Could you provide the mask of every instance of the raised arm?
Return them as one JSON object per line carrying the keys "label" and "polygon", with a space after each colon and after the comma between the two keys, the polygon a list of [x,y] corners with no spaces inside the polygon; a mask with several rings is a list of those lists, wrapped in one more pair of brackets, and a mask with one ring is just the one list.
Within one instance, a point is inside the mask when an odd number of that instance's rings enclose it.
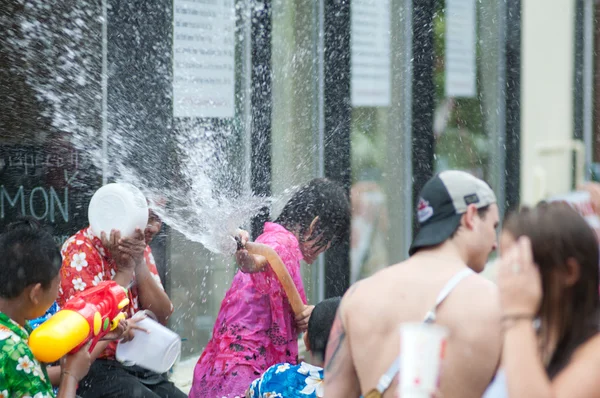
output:
{"label": "raised arm", "polygon": [[[511,397],[544,398],[589,398],[597,396],[600,389],[600,379],[597,375],[600,368],[600,335],[594,336],[575,351],[565,369],[551,380],[548,376],[541,357],[538,338],[532,322],[542,299],[542,285],[540,273],[534,262],[530,240],[522,236],[515,245],[504,255],[499,263],[498,281],[500,289],[504,327],[503,364],[506,375],[508,392]],[[547,356],[552,352],[544,352]]]}
{"label": "raised arm", "polygon": [[264,270],[268,263],[265,257],[260,255],[250,254],[245,249],[241,249],[236,252],[236,262],[240,270],[245,273],[254,273],[261,272]]}
{"label": "raised arm", "polygon": [[135,281],[139,296],[139,300],[141,308],[150,310],[156,315],[157,319],[161,324],[165,325],[173,311],[173,307],[171,302],[164,290],[157,272],[156,266],[153,262],[150,249],[147,247],[143,233],[138,227],[132,237],[121,238],[118,243],[118,257],[116,255],[117,267],[125,269],[133,268],[126,263],[132,263],[135,274]]}

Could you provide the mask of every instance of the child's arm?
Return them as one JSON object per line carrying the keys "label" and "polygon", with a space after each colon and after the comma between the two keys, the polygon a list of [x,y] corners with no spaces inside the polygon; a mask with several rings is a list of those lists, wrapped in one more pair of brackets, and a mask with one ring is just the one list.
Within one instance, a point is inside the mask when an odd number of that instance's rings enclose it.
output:
{"label": "child's arm", "polygon": [[52,385],[55,386],[59,386],[61,377],[61,367],[57,365],[53,366],[48,366],[47,369],[48,376]]}
{"label": "child's arm", "polygon": [[245,273],[253,273],[262,272],[268,263],[265,257],[260,255],[249,254],[247,250],[241,249],[236,252],[236,262],[240,270]]}
{"label": "child's arm", "polygon": [[69,374],[63,374],[60,384],[59,391],[56,398],[71,398],[76,397],[76,392],[78,384],[77,380]]}
{"label": "child's arm", "polygon": [[234,236],[238,246],[236,253],[236,262],[241,271],[245,273],[255,273],[262,272],[268,263],[265,257],[260,255],[249,254],[244,245],[249,241],[250,237],[249,233],[245,230],[237,229],[238,236]]}
{"label": "child's arm", "polygon": [[[90,354],[90,363],[96,360],[104,351],[107,348],[111,341],[122,338],[126,341],[130,341],[133,337],[125,335],[130,333],[133,329],[141,330],[147,332],[147,330],[136,325],[136,321],[130,319],[128,320],[121,320],[117,328],[103,337],[96,345]],[[53,386],[59,386],[61,381],[61,366],[57,365],[53,366],[48,366],[47,370],[50,381]]]}
{"label": "child's arm", "polygon": [[303,312],[297,315],[295,319],[297,328],[302,332],[306,332],[308,328],[308,323],[311,315],[315,307],[316,306],[310,305],[305,305],[304,310]]}
{"label": "child's arm", "polygon": [[90,339],[76,354],[69,354],[61,359],[61,375],[58,395],[57,398],[71,398],[75,397],[78,384],[88,372],[92,361],[89,351],[91,341]]}
{"label": "child's arm", "polygon": [[[64,376],[61,372],[61,366],[57,365],[53,366],[48,366],[47,370],[50,381],[53,386],[60,386],[62,392],[63,387],[60,381],[63,381]],[[91,363],[98,358],[107,347],[110,341],[101,341],[96,344],[90,356]]]}

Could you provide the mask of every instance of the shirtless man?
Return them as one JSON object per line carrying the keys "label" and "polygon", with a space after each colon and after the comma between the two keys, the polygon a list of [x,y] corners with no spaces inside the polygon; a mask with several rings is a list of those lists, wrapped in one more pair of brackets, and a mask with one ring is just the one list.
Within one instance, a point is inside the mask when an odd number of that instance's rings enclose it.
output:
{"label": "shirtless man", "polygon": [[[444,398],[480,398],[491,381],[499,364],[501,349],[501,327],[498,294],[494,284],[477,274],[483,270],[490,254],[497,246],[496,228],[500,219],[494,193],[486,183],[466,173],[458,171],[445,171],[430,179],[423,189],[418,206],[420,229],[411,246],[408,260],[385,269],[353,286],[343,298],[329,340],[325,370],[325,396],[329,398],[344,397],[392,397],[396,395],[398,377],[392,366],[400,353],[399,324],[403,322],[434,322],[449,328],[450,334],[443,366],[440,391]],[[452,287],[454,286],[438,308],[436,304],[442,291]],[[391,385],[381,376],[391,374]]]}

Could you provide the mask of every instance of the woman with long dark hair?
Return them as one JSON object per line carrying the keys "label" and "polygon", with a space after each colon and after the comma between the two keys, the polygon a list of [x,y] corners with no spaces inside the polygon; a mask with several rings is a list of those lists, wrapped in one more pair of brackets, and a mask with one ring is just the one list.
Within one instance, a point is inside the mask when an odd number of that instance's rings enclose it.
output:
{"label": "woman with long dark hair", "polygon": [[501,259],[499,263],[498,282],[503,315],[504,336],[503,363],[508,394],[511,398],[560,397],[600,397],[600,346],[599,323],[600,299],[598,294],[599,278],[599,250],[595,234],[584,219],[572,208],[562,203],[541,203],[532,209],[526,208],[509,216],[504,224],[500,241]]}

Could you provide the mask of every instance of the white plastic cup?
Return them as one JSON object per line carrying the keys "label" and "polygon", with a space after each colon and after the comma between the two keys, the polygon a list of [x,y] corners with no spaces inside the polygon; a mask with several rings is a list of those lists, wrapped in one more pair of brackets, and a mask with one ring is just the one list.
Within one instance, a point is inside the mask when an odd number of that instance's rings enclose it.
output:
{"label": "white plastic cup", "polygon": [[[160,374],[167,372],[176,363],[181,351],[181,339],[179,335],[150,318],[151,317],[147,317],[137,322],[137,325],[149,331],[149,333],[139,330],[135,330],[134,338],[128,342],[119,342],[116,351],[116,359],[128,366],[136,365]],[[137,313],[134,317],[140,317],[144,312],[142,311]]]}
{"label": "white plastic cup", "polygon": [[401,398],[431,398],[438,388],[442,363],[445,353],[445,348],[449,332],[447,328],[435,324],[419,323],[405,323],[400,326],[401,357],[400,362],[400,378],[398,386],[398,392]]}
{"label": "white plastic cup", "polygon": [[90,202],[88,210],[88,218],[93,234],[99,238],[104,231],[108,237],[112,229],[121,231],[121,236],[130,236],[134,233],[136,228],[145,229],[148,222],[148,207],[146,199],[142,192],[133,185],[124,183],[112,183],[103,186],[95,192]]}

